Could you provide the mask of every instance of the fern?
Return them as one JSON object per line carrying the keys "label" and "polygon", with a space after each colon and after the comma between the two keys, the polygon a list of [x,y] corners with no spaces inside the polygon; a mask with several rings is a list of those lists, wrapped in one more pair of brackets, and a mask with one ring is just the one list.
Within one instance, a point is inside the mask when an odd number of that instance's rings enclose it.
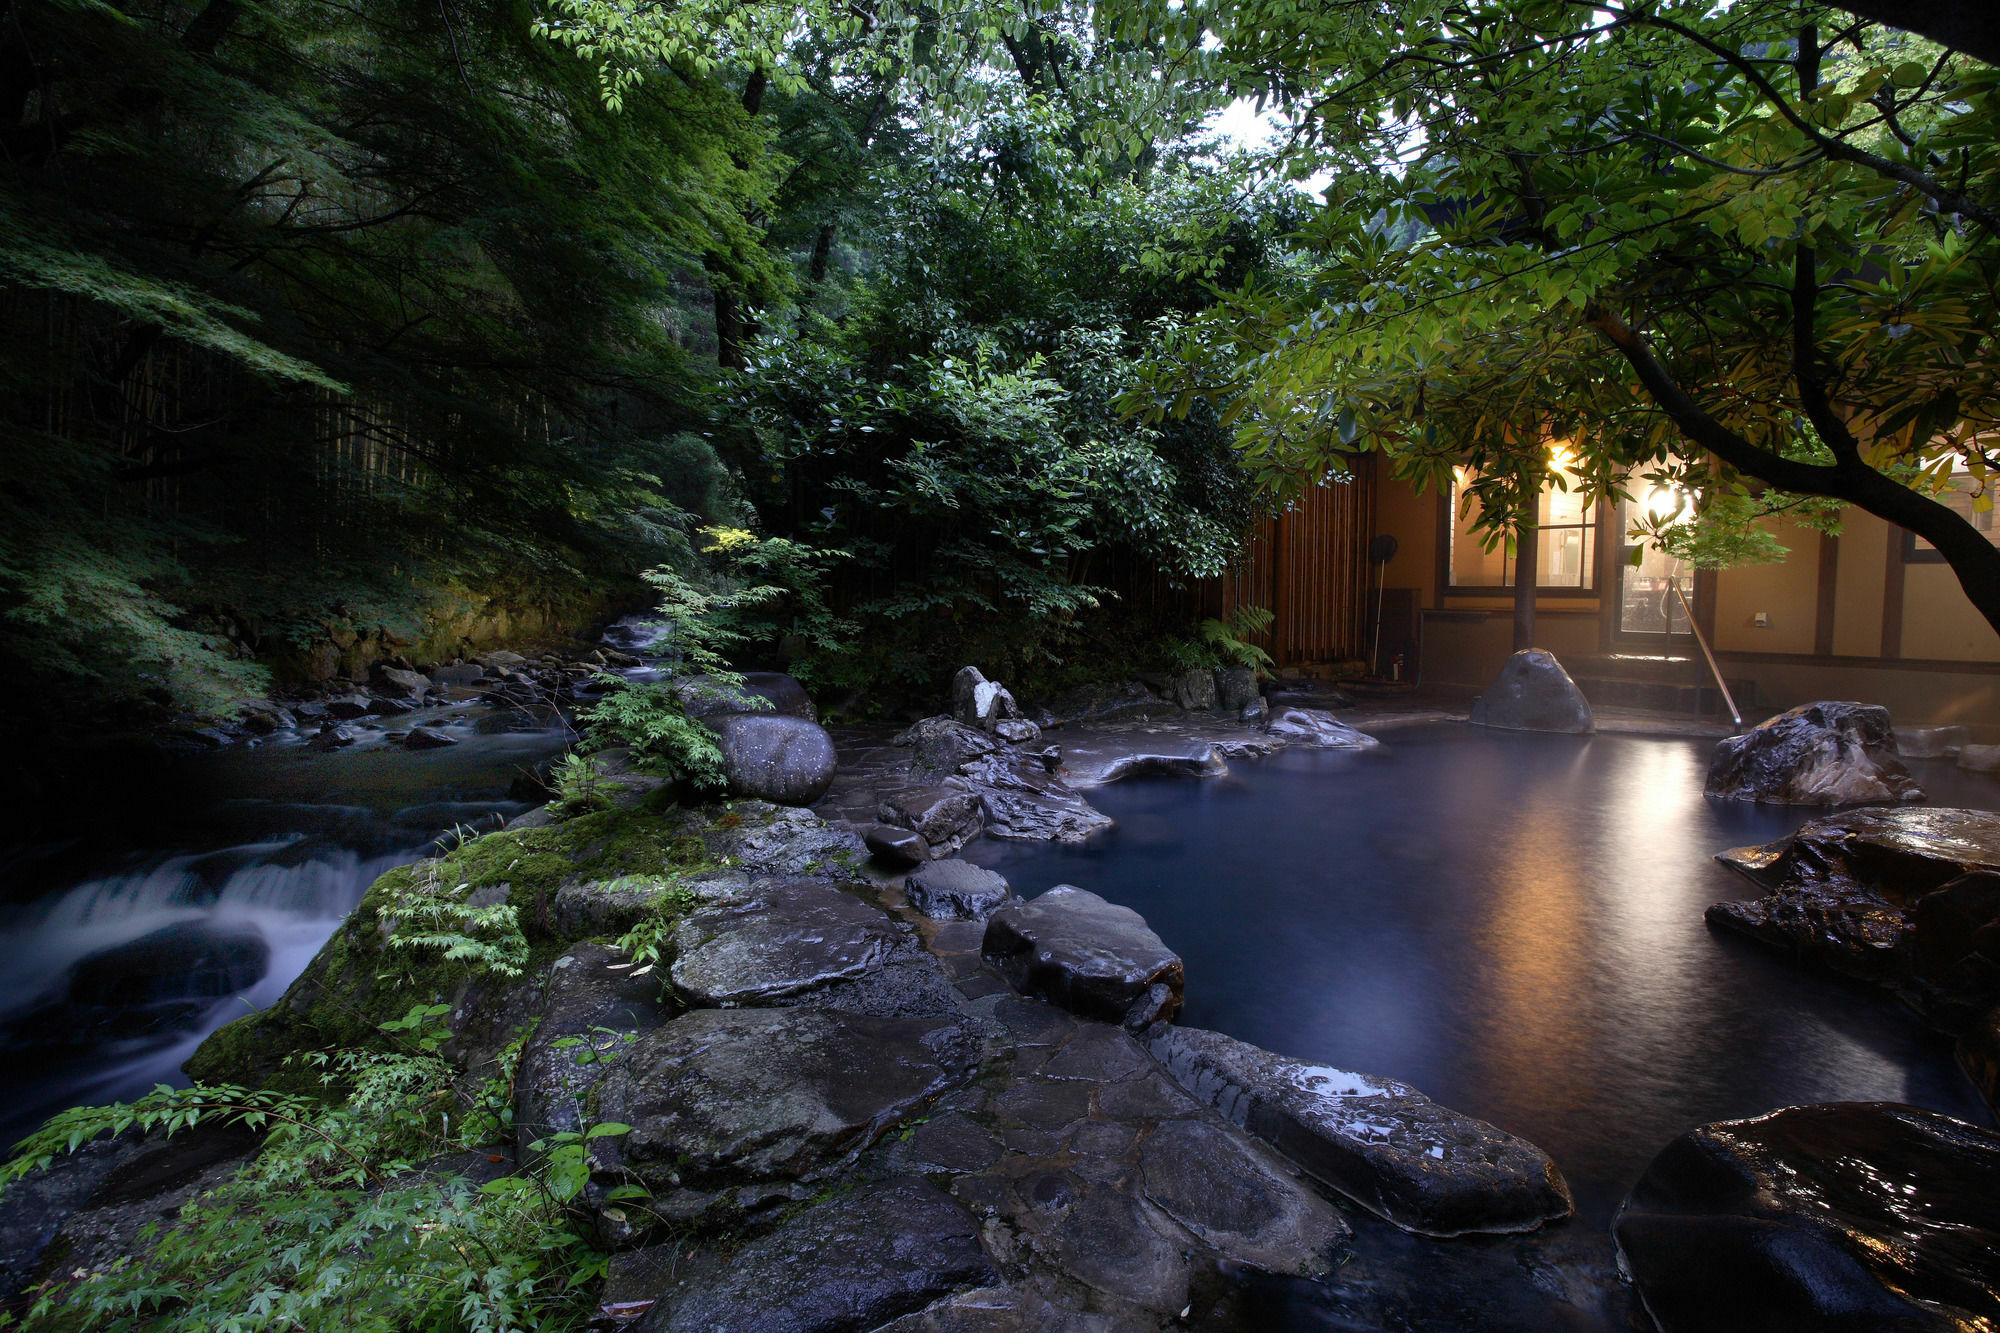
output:
{"label": "fern", "polygon": [[439,951],[446,961],[463,962],[510,979],[519,977],[528,962],[529,946],[521,930],[517,910],[508,902],[480,905],[468,901],[468,882],[447,890],[442,884],[443,862],[433,861],[420,865],[406,888],[396,890],[381,914],[392,923],[388,943],[394,949],[430,949]]}

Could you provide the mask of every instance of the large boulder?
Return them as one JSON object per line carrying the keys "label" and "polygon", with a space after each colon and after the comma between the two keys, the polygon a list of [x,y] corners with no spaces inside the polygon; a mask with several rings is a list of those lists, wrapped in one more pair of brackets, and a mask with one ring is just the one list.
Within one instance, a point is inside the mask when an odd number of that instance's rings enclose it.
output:
{"label": "large boulder", "polygon": [[860,830],[867,848],[874,857],[894,867],[905,868],[920,865],[930,859],[932,853],[929,844],[922,834],[912,829],[877,822],[864,825]]}
{"label": "large boulder", "polygon": [[831,736],[816,723],[799,717],[768,713],[736,713],[712,719],[731,793],[789,806],[808,806],[829,790],[837,768],[837,758]]}
{"label": "large boulder", "polygon": [[1469,718],[1473,724],[1502,729],[1581,734],[1596,730],[1591,706],[1553,654],[1539,648],[1514,652],[1487,690],[1474,701]]}
{"label": "large boulder", "polygon": [[982,944],[982,956],[1020,993],[1035,996],[1079,1015],[1127,1025],[1135,1030],[1172,1017],[1180,1006],[1184,985],[1183,961],[1163,944],[1138,913],[1075,886],[1059,885],[1030,901],[1002,908],[989,920]]}
{"label": "large boulder", "polygon": [[1397,1226],[1423,1235],[1452,1236],[1475,1232],[1521,1232],[1570,1215],[1573,1208],[1567,1184],[1550,1158],[1528,1141],[1432,1102],[1414,1089],[1394,1081],[1292,1061],[1218,1033],[1161,1024],[1146,1035],[1152,1052],[1186,1090],[1220,1111],[1226,1119],[1268,1143],[1312,1176]]}
{"label": "large boulder", "polygon": [[1716,747],[1704,791],[1707,796],[1787,805],[1820,806],[1924,799],[1924,794],[1901,761],[1887,709],[1863,703],[1831,701],[1805,704],[1769,719],[1744,734],[1723,739]]}
{"label": "large boulder", "polygon": [[212,1000],[252,986],[269,970],[270,946],[254,925],[233,925],[223,921],[191,920],[168,925],[119,946],[90,956],[75,966],[69,981],[69,1003],[87,1007],[127,1007],[187,999]]}
{"label": "large boulder", "polygon": [[810,881],[758,881],[745,896],[691,914],[676,927],[670,977],[677,992],[699,1006],[767,1003],[881,968],[901,938],[893,922],[880,910],[826,884]]}
{"label": "large boulder", "polygon": [[1268,733],[1291,744],[1316,748],[1371,749],[1381,744],[1376,738],[1354,729],[1323,710],[1287,706],[1271,715],[1264,727]]}
{"label": "large boulder", "polygon": [[801,683],[789,674],[770,672],[743,672],[740,685],[733,685],[706,675],[689,677],[677,682],[674,689],[688,715],[707,721],[732,714],[765,713],[799,718],[812,722],[818,721],[817,709]]}
{"label": "large boulder", "polygon": [[[640,1238],[636,1215],[648,1211],[669,1224],[752,1214],[806,1199],[894,1125],[922,1112],[935,1098],[966,1079],[977,1057],[977,1044],[964,1027],[944,1018],[886,1018],[812,1008],[751,1008],[696,1010],[638,1038],[610,1063],[596,1093],[596,1119],[631,1126],[628,1133],[589,1140],[591,1183],[584,1200],[596,1215],[599,1237],[616,1244]],[[651,1196],[647,1208],[619,1209],[610,1196],[633,1184]]]}
{"label": "large boulder", "polygon": [[836,1196],[803,1211],[769,1235],[740,1248],[725,1265],[658,1300],[639,1327],[640,1333],[712,1333],[716,1330],[756,1330],[762,1333],[847,1333],[876,1327],[962,1290],[999,1279],[980,1242],[980,1224],[964,1206],[922,1178],[901,1177]]}
{"label": "large boulder", "polygon": [[1778,947],[1796,958],[1848,976],[1888,986],[1936,1024],[1954,1032],[1966,1029],[2000,1002],[2000,813],[1958,809],[1869,808],[1813,819],[1792,834],[1768,844],[1725,851],[1716,858],[1767,890],[1759,899],[1718,903],[1707,910],[1708,921]]}
{"label": "large boulder", "polygon": [[1211,668],[1196,668],[1181,674],[1171,682],[1170,694],[1183,709],[1191,711],[1213,711],[1217,706],[1217,692],[1215,674]]}
{"label": "large boulder", "polygon": [[543,1006],[514,1074],[515,1131],[524,1146],[556,1132],[582,1132],[587,1126],[586,1099],[603,1072],[639,1034],[657,1028],[673,1014],[661,1004],[659,979],[650,975],[635,976],[632,961],[620,951],[594,941],[577,945],[555,959],[543,977]]}
{"label": "large boulder", "polygon": [[1787,1108],[1758,1118],[1705,1125],[1672,1142],[1650,1165],[1618,1213],[1613,1234],[1639,1294],[1662,1333],[1777,1333],[1781,1330],[1889,1330],[1948,1333],[2000,1325],[2000,1135],[1933,1112],[1886,1103],[1846,1103]]}
{"label": "large boulder", "polygon": [[905,894],[911,906],[932,919],[983,920],[1009,900],[1011,891],[1007,881],[997,873],[956,858],[932,861],[911,872],[905,882]]}

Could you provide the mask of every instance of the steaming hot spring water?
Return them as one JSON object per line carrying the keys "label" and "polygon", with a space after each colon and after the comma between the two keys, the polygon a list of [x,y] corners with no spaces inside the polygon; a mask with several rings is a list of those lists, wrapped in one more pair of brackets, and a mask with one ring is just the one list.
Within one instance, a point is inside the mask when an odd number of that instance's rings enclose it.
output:
{"label": "steaming hot spring water", "polygon": [[[1187,964],[1183,1020],[1310,1062],[1391,1077],[1543,1146],[1568,1176],[1579,1212],[1566,1227],[1602,1279],[1613,1210],[1656,1151],[1693,1125],[1812,1101],[1893,1100],[1993,1123],[1942,1039],[1883,994],[1797,969],[1785,958],[1705,925],[1707,904],[1756,892],[1711,859],[1721,849],[1781,837],[1814,812],[1706,800],[1700,790],[1713,741],[1632,736],[1548,737],[1436,724],[1387,729],[1376,752],[1289,751],[1211,780],[1136,778],[1089,794],[1116,824],[1081,847],[976,841],[964,854],[1003,873],[1023,896],[1072,882],[1136,909]],[[0,933],[0,1030],[8,1088],[0,1125],[9,1142],[64,1105],[129,1097],[179,1077],[178,1066],[209,1031],[278,997],[380,872],[421,855],[451,829],[486,828],[527,807],[506,797],[515,776],[562,750],[567,732],[463,704],[449,725],[463,742],[453,749],[406,753],[378,736],[342,754],[278,743],[180,763],[171,792],[109,810],[102,837],[12,851]],[[2000,785],[1939,760],[1910,764],[1934,804],[2000,809]],[[1361,1225],[1359,1258],[1391,1262],[1413,1242]],[[1337,1311],[1323,1308],[1299,1325],[1339,1327]],[[1460,1248],[1476,1266],[1487,1241]]]}

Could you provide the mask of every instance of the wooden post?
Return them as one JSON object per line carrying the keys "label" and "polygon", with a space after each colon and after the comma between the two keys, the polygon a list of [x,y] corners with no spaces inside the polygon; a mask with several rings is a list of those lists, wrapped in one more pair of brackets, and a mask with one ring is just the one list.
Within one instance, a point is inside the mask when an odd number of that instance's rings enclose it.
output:
{"label": "wooden post", "polygon": [[1539,526],[1532,522],[1523,522],[1517,529],[1515,540],[1516,553],[1513,622],[1513,649],[1517,652],[1534,647],[1536,586],[1538,581],[1538,548]]}

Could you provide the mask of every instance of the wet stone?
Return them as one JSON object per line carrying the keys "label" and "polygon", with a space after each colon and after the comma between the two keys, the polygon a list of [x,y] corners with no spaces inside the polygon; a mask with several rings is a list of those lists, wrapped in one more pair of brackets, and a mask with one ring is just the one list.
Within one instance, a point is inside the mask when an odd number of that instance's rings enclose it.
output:
{"label": "wet stone", "polygon": [[1004,1120],[1012,1120],[1036,1129],[1057,1130],[1089,1114],[1091,1098],[1089,1085],[1036,1078],[1020,1080],[996,1096],[992,1106],[993,1112]]}
{"label": "wet stone", "polygon": [[[1003,908],[989,920],[982,955],[1018,991],[1050,1001],[1081,1016],[1142,1026],[1156,1019],[1170,1018],[1177,1008],[1185,977],[1180,958],[1168,950],[1139,914],[1074,886],[1060,885],[1028,902]],[[1165,994],[1153,992],[1155,984],[1165,987]]]}
{"label": "wet stone", "polygon": [[838,765],[835,749],[829,734],[815,722],[800,717],[768,713],[733,713],[711,720],[732,794],[789,806],[809,806],[830,788]]}
{"label": "wet stone", "polygon": [[808,1208],[769,1235],[743,1247],[716,1273],[670,1295],[654,1307],[640,1327],[644,1333],[711,1333],[718,1329],[767,1330],[771,1333],[843,1333],[874,1328],[960,1290],[998,1280],[981,1245],[977,1223],[964,1206],[928,1182],[907,1177],[862,1188]]}
{"label": "wet stone", "polygon": [[940,923],[932,933],[931,947],[939,953],[977,953],[982,945],[985,927],[983,921],[967,920],[953,920]]}
{"label": "wet stone", "polygon": [[944,920],[982,920],[1009,900],[1011,891],[1007,881],[997,873],[956,858],[932,861],[912,871],[905,881],[905,894],[911,906],[928,917]]}
{"label": "wet stone", "polygon": [[967,1076],[978,1053],[964,1028],[941,1019],[894,1019],[797,1008],[697,1010],[637,1039],[609,1067],[597,1089],[596,1119],[631,1125],[629,1134],[591,1140],[592,1184],[585,1201],[599,1214],[601,1236],[621,1221],[601,1201],[607,1191],[631,1182],[651,1192],[654,1209],[671,1219],[746,1211],[795,1196],[789,1185],[820,1181],[897,1123],[916,1114]]}
{"label": "wet stone", "polygon": [[1841,1103],[1789,1108],[1758,1118],[1710,1124],[1679,1138],[1654,1160],[1623,1205],[1613,1234],[1640,1295],[1663,1333],[1721,1329],[1961,1330],[2000,1326],[2000,1134],[1929,1111],[1885,1103]]}
{"label": "wet stone", "polygon": [[811,881],[770,881],[756,885],[748,902],[697,912],[676,927],[671,975],[674,987],[699,1006],[765,1003],[877,970],[886,963],[901,937],[885,913],[829,886]]}
{"label": "wet stone", "polygon": [[861,830],[865,845],[875,857],[893,866],[900,867],[919,866],[930,859],[931,850],[923,835],[914,830],[881,823],[870,823]]}
{"label": "wet stone", "polygon": [[1136,1131],[1128,1125],[1119,1123],[1091,1122],[1077,1129],[1071,1137],[1071,1150],[1081,1155],[1105,1157],[1120,1157],[1130,1148],[1136,1137]]}
{"label": "wet stone", "polygon": [[1145,1142],[1141,1155],[1145,1197],[1209,1246],[1236,1261],[1281,1274],[1326,1271],[1352,1232],[1328,1202],[1288,1178],[1261,1154],[1206,1120],[1181,1120],[1164,1123]]}
{"label": "wet stone", "polygon": [[925,1171],[974,1172],[990,1166],[1001,1157],[1002,1145],[994,1134],[963,1113],[949,1112],[935,1117],[915,1128],[908,1141],[906,1159]]}
{"label": "wet stone", "polygon": [[958,983],[957,990],[968,999],[977,999],[1004,993],[1009,989],[1006,983],[997,978],[983,972],[971,976]]}
{"label": "wet stone", "polygon": [[1180,1247],[1157,1231],[1139,1202],[1109,1186],[1097,1186],[1075,1205],[1045,1245],[1047,1256],[1066,1271],[1092,1288],[1163,1314],[1178,1314],[1187,1304],[1190,1270]]}
{"label": "wet stone", "polygon": [[963,789],[947,786],[922,786],[889,791],[880,796],[877,817],[882,823],[909,829],[922,836],[932,855],[955,850],[981,831],[982,821],[981,805],[977,796]]}
{"label": "wet stone", "polygon": [[1502,667],[1495,680],[1473,703],[1469,720],[1475,725],[1506,729],[1578,734],[1594,732],[1594,715],[1587,700],[1553,654],[1541,649],[1528,649],[1515,652]]}
{"label": "wet stone", "polygon": [[633,977],[630,960],[620,951],[593,941],[576,945],[553,962],[546,973],[543,1006],[533,1034],[523,1051],[514,1080],[516,1124],[523,1144],[550,1133],[581,1131],[587,1118],[584,1106],[590,1091],[607,1068],[643,1033],[657,1028],[673,1015],[659,1003],[660,986],[655,975]]}
{"label": "wet stone", "polygon": [[1115,1082],[1149,1073],[1156,1068],[1154,1061],[1132,1036],[1121,1028],[1105,1024],[1087,1023],[1079,1025],[1077,1032],[1058,1052],[1042,1065],[1039,1072],[1049,1078],[1098,1082]]}
{"label": "wet stone", "polygon": [[1354,729],[1323,710],[1298,707],[1285,707],[1271,714],[1265,724],[1268,734],[1294,745],[1331,749],[1354,749],[1361,750],[1377,748],[1380,743],[1376,738]]}
{"label": "wet stone", "polygon": [[1889,801],[1923,800],[1923,794],[1899,756],[1887,709],[1876,706],[1844,701],[1822,701],[1799,706],[1764,722],[1743,735],[1725,738],[1717,744],[1704,790],[1707,796],[1788,805],[1820,806]]}
{"label": "wet stone", "polygon": [[1188,1094],[1158,1072],[1152,1072],[1131,1080],[1105,1085],[1098,1093],[1098,1105],[1104,1115],[1122,1120],[1149,1120],[1193,1115],[1198,1106]]}
{"label": "wet stone", "polygon": [[1162,1025],[1147,1034],[1153,1054],[1189,1092],[1323,1182],[1404,1230],[1437,1236],[1532,1230],[1573,1211],[1567,1185],[1553,1162],[1539,1148],[1496,1127],[1438,1105],[1410,1087],[1389,1080],[1291,1061],[1215,1032]]}

